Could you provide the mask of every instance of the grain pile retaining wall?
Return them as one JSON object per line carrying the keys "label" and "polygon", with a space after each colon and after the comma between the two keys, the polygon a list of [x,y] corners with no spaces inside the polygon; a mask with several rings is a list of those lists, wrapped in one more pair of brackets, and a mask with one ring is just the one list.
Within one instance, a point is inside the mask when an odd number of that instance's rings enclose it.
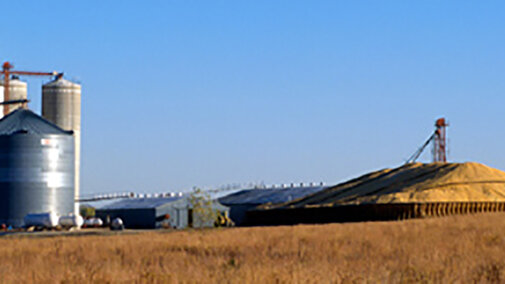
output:
{"label": "grain pile retaining wall", "polygon": [[501,212],[505,211],[505,202],[435,202],[431,203],[406,203],[384,204],[368,204],[352,205],[330,206],[318,206],[298,208],[289,208],[263,209],[248,211],[248,225],[290,225],[302,223],[322,223],[345,222],[374,221],[402,220],[406,219],[417,218],[438,217],[451,215],[476,213],[485,212]]}

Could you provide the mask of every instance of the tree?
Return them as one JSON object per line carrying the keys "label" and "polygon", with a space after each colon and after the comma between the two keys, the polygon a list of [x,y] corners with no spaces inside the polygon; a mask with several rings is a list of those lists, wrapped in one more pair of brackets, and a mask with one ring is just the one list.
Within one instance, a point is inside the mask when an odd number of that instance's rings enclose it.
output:
{"label": "tree", "polygon": [[84,218],[94,217],[95,215],[95,208],[89,205],[85,204],[81,204],[80,207],[80,215]]}
{"label": "tree", "polygon": [[190,225],[191,226],[196,228],[201,227],[212,227],[217,219],[219,214],[218,211],[213,209],[213,202],[211,198],[210,194],[205,192],[199,188],[195,187],[190,194],[188,199],[190,208],[189,213],[193,216],[188,216],[192,221]]}

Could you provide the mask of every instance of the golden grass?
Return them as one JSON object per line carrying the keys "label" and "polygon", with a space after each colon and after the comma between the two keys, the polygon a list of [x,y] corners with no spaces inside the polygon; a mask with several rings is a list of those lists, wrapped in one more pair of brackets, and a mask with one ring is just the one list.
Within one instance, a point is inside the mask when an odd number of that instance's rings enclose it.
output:
{"label": "golden grass", "polygon": [[37,238],[0,238],[0,282],[5,283],[105,283],[109,282],[160,283],[186,282],[195,283],[315,283],[350,282],[503,282],[505,278],[505,213],[489,213],[477,215],[397,222],[388,222],[221,229],[194,231],[176,231],[168,233],[153,232],[123,235]]}

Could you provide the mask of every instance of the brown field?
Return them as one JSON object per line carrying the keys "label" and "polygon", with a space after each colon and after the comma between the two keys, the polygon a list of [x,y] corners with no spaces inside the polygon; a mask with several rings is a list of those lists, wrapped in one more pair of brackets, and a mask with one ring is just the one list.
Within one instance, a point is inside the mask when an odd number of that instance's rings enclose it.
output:
{"label": "brown field", "polygon": [[0,283],[92,283],[123,282],[146,283],[186,282],[197,283],[314,283],[349,282],[505,282],[505,213],[490,213],[477,215],[397,222],[388,222],[245,228],[219,229],[196,231],[153,232],[104,236],[86,236],[33,238],[29,237],[0,237]]}

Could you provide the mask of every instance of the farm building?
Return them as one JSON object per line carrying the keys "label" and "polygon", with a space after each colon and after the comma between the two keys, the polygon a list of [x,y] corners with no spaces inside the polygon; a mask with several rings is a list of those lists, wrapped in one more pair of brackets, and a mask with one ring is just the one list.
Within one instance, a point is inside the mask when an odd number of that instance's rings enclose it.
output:
{"label": "farm building", "polygon": [[247,216],[246,212],[260,205],[275,204],[279,204],[296,200],[320,191],[326,187],[322,184],[311,184],[304,187],[302,183],[300,186],[287,186],[276,188],[257,188],[241,190],[241,191],[227,195],[218,199],[220,203],[230,208],[230,212],[229,212],[231,220],[238,226],[248,224]]}
{"label": "farm building", "polygon": [[[187,196],[175,196],[173,197],[139,198],[121,200],[96,209],[96,216],[105,221],[117,218],[121,218],[126,228],[137,229],[153,229],[163,227],[167,227],[180,229],[188,227],[210,227],[214,225],[214,221],[193,212],[192,206]],[[216,202],[212,202],[212,210],[227,217],[229,209]]]}

